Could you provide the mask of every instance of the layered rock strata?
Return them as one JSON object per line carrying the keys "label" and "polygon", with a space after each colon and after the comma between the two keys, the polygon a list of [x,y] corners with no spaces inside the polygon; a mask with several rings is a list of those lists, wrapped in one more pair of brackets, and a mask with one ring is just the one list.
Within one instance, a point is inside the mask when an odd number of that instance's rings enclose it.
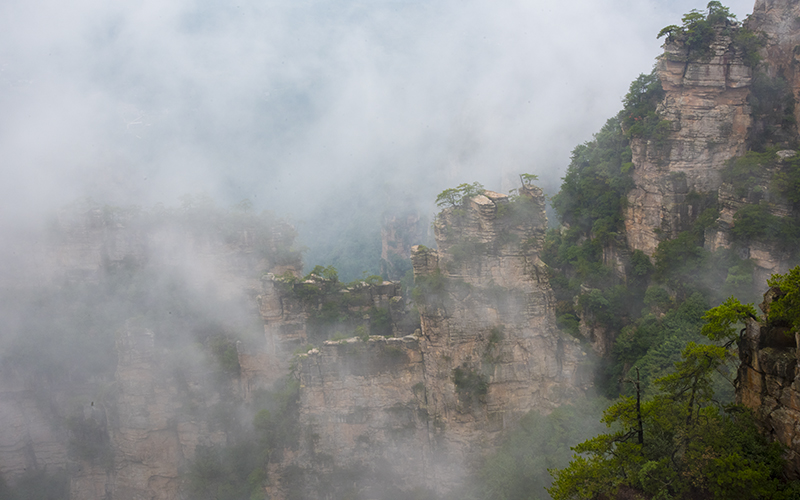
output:
{"label": "layered rock strata", "polygon": [[670,133],[664,141],[634,139],[631,145],[634,165],[633,176],[635,187],[628,193],[628,205],[625,211],[625,225],[629,247],[652,256],[661,238],[672,237],[689,226],[697,215],[686,201],[690,192],[707,193],[716,191],[721,183],[720,172],[728,160],[745,152],[745,141],[751,121],[747,99],[753,73],[735,50],[731,37],[720,30],[711,48],[709,58],[693,59],[684,45],[676,41],[669,41],[657,64],[657,73],[666,95],[657,111],[661,118],[670,122]]}
{"label": "layered rock strata", "polygon": [[[768,326],[754,320],[748,320],[745,332],[739,346],[740,365],[736,382],[736,401],[754,410],[757,422],[765,434],[786,447],[787,475],[792,480],[800,479],[800,353],[797,347],[800,334],[791,332],[788,328]],[[769,306],[779,290],[772,289],[764,295],[764,301],[761,305],[762,310],[768,314]]]}
{"label": "layered rock strata", "polygon": [[[491,450],[501,432],[530,410],[545,412],[581,395],[587,387],[589,375],[581,370],[585,354],[576,340],[556,330],[553,294],[539,256],[546,227],[544,197],[539,189],[530,187],[512,204],[506,196],[488,191],[440,214],[434,226],[439,250],[414,246],[412,257],[417,288],[414,294],[421,318],[421,329],[414,335],[391,339],[329,341],[301,357],[298,371],[301,383],[300,422],[312,439],[304,440],[299,454],[290,461],[317,479],[306,483],[320,484],[325,473],[348,471],[362,478],[382,477],[383,488],[424,488],[443,493],[464,482],[472,464]],[[356,481],[362,494],[376,494],[375,485],[368,480]],[[305,491],[305,498],[319,498],[319,492]]]}
{"label": "layered rock strata", "polygon": [[[800,39],[800,4],[791,0],[756,0],[753,12],[746,22],[747,26],[753,30],[764,34],[766,41],[762,66],[769,76],[785,78],[792,90],[795,103],[800,100]],[[795,122],[800,124],[800,106],[796,106],[794,110]]]}
{"label": "layered rock strata", "polygon": [[117,343],[119,355],[114,391],[108,397],[84,405],[82,416],[73,416],[72,430],[73,438],[81,437],[82,448],[75,450],[70,481],[70,498],[86,500],[127,499],[170,500],[178,498],[182,483],[182,477],[198,446],[223,445],[226,441],[225,433],[209,425],[208,410],[221,403],[219,394],[202,382],[203,372],[189,374],[193,387],[183,392],[171,368],[175,361],[173,357],[156,349],[154,332],[143,328],[130,325],[118,333]]}

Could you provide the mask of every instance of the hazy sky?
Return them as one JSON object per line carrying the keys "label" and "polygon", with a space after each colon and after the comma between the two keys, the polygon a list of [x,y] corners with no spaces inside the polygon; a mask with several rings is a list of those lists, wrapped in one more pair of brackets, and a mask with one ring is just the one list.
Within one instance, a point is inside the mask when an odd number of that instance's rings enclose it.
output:
{"label": "hazy sky", "polygon": [[[617,110],[629,84],[639,73],[649,72],[661,48],[655,33],[702,3],[661,0],[493,1],[269,0],[120,0],[5,0],[0,3],[0,206],[5,222],[22,219],[23,214],[90,195],[98,201],[117,204],[177,203],[179,195],[205,191],[227,204],[249,197],[257,207],[308,217],[331,212],[318,207],[345,198],[421,195],[425,199],[451,185],[477,180],[498,189],[502,173],[532,172],[556,187],[575,145],[585,141]],[[753,0],[726,2],[741,20],[752,10]]]}

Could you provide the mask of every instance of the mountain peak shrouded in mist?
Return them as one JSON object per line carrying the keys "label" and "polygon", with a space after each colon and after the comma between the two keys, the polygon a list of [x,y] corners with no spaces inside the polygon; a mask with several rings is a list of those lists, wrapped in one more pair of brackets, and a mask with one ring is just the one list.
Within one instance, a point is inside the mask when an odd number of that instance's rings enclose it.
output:
{"label": "mountain peak shrouded in mist", "polygon": [[[753,335],[742,365],[721,346],[700,348],[705,311],[733,295],[753,301],[768,274],[786,271],[798,261],[798,137],[795,2],[759,2],[745,21],[746,7],[641,1],[574,2],[556,7],[536,3],[311,1],[226,4],[188,1],[110,5],[84,0],[67,7],[52,1],[0,5],[0,148],[6,168],[0,193],[0,423],[0,494],[4,498],[152,499],[525,498],[551,484],[550,471],[569,464],[571,446],[602,430],[598,414],[616,397],[627,426],[636,396],[647,406],[665,396],[660,380],[680,380],[681,353],[717,353],[715,375],[704,372],[702,397],[679,407],[720,422],[747,414],[722,404],[745,398],[766,431],[797,424],[765,385],[729,385],[738,369],[752,379],[772,376],[794,358],[791,342],[771,332],[766,352]],[[626,493],[653,491],[654,462],[627,476],[622,461],[617,485]],[[779,471],[792,465],[774,454],[764,475],[776,489],[793,486]],[[771,446],[745,426],[719,439],[750,439],[760,454]],[[652,427],[620,435],[624,445],[651,444]],[[657,450],[683,450],[680,439],[667,436]],[[684,470],[699,492],[710,484]],[[759,372],[758,359],[779,368]]]}
{"label": "mountain peak shrouded in mist", "polygon": [[[300,230],[305,245],[322,258],[325,244],[313,236],[360,206],[379,213],[386,208],[381,200],[405,191],[406,204],[414,203],[427,213],[435,192],[463,177],[495,185],[503,173],[535,170],[554,192],[571,146],[588,138],[614,109],[628,82],[659,53],[654,35],[665,21],[692,7],[688,2],[574,2],[556,7],[544,4],[467,2],[241,2],[235,6],[216,2],[122,3],[113,6],[85,0],[66,6],[46,0],[36,2],[6,2],[1,8],[0,85],[3,89],[0,148],[5,164],[2,212],[22,218],[30,212],[53,208],[86,196],[113,205],[172,203],[186,193],[208,192],[224,206],[248,198],[256,207],[305,221]],[[744,16],[751,6],[745,1],[735,11]]]}

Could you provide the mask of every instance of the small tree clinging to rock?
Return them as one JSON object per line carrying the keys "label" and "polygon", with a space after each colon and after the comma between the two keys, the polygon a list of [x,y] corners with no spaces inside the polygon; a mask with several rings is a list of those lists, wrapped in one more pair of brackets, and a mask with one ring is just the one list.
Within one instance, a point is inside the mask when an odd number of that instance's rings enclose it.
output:
{"label": "small tree clinging to rock", "polygon": [[443,191],[437,196],[436,201],[437,206],[442,207],[455,207],[463,205],[467,200],[477,195],[482,194],[485,190],[482,184],[474,182],[471,184],[463,183],[454,188],[450,188]]}

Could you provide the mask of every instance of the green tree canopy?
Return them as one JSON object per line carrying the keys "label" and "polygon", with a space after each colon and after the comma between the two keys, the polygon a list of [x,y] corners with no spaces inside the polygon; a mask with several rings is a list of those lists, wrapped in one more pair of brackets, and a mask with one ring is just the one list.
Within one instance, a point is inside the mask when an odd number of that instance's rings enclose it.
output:
{"label": "green tree canopy", "polygon": [[463,205],[467,200],[485,191],[483,185],[477,182],[471,183],[473,184],[463,183],[454,188],[446,189],[437,195],[436,202],[437,206],[442,207],[454,207]]}
{"label": "green tree canopy", "polygon": [[581,443],[572,449],[576,452],[571,463],[565,469],[551,470],[554,480],[548,491],[554,500],[628,498],[649,498],[668,499],[687,498],[740,499],[785,498],[788,485],[781,480],[783,462],[780,445],[766,441],[757,431],[751,414],[747,409],[735,406],[721,408],[713,403],[712,373],[725,361],[727,350],[720,346],[689,343],[672,373],[655,381],[662,392],[639,405],[635,397],[623,398],[604,412],[603,421],[613,430]]}
{"label": "green tree canopy", "polygon": [[702,334],[715,341],[719,341],[723,340],[728,341],[735,340],[738,336],[734,326],[743,324],[748,318],[758,319],[757,313],[752,304],[742,304],[739,300],[734,297],[730,297],[722,304],[707,311],[703,318],[706,322],[701,331]]}
{"label": "green tree canopy", "polygon": [[800,266],[796,266],[787,273],[783,275],[777,274],[773,275],[768,281],[768,285],[779,289],[780,293],[769,306],[769,311],[768,320],[771,322],[781,322],[785,323],[794,331],[800,330]]}

